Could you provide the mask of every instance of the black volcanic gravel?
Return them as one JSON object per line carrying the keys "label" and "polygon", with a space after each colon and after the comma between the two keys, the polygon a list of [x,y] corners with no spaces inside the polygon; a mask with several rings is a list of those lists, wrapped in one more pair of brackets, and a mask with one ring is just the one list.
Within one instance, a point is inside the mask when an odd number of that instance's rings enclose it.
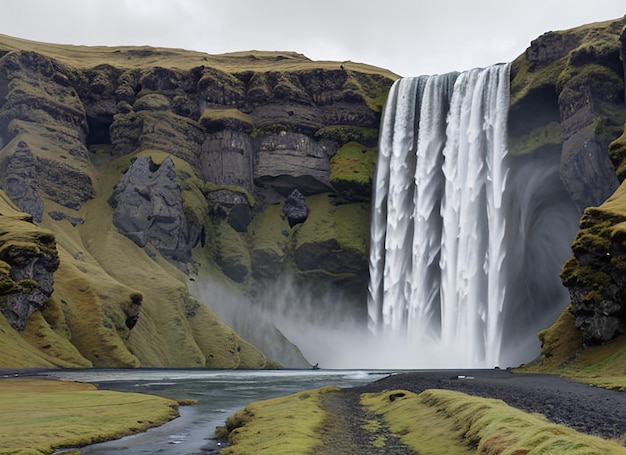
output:
{"label": "black volcanic gravel", "polygon": [[451,371],[401,373],[349,390],[360,393],[400,389],[419,393],[427,389],[443,389],[454,390],[481,397],[500,399],[509,405],[528,412],[544,414],[551,422],[565,425],[583,433],[612,438],[626,433],[626,393],[608,390],[579,383],[554,375],[514,373],[506,370],[493,370],[455,371]]}

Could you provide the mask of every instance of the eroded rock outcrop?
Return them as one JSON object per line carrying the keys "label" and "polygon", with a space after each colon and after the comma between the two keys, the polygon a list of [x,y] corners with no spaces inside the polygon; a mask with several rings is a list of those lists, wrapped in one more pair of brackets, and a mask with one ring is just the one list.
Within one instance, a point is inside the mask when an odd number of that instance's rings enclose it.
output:
{"label": "eroded rock outcrop", "polygon": [[43,309],[53,292],[53,274],[59,266],[59,260],[56,248],[56,242],[53,234],[34,225],[30,215],[4,211],[0,216],[0,310],[6,319],[13,328],[20,331],[24,329],[29,318],[34,312]]}
{"label": "eroded rock outcrop", "polygon": [[[9,193],[14,193],[23,205],[23,209],[32,214],[37,221],[41,221],[41,206],[35,199],[44,195],[60,205],[76,210],[95,195],[86,143],[88,132],[88,122],[84,108],[73,84],[79,75],[69,67],[40,53],[25,50],[4,53],[0,62],[0,134],[7,143],[2,150],[0,161],[5,169],[12,170],[11,182],[3,182],[3,189]],[[34,184],[40,194],[33,193]]]}
{"label": "eroded rock outcrop", "polygon": [[532,42],[528,50],[513,63],[511,106],[509,119],[510,149],[513,154],[523,154],[538,151],[544,153],[561,153],[561,178],[571,196],[581,211],[586,207],[599,205],[614,192],[618,185],[613,166],[606,152],[610,142],[619,136],[626,117],[624,102],[624,70],[620,55],[619,36],[625,19],[593,24],[570,30],[546,33]]}
{"label": "eroded rock outcrop", "polygon": [[[626,332],[626,237],[626,187],[623,181],[623,175],[620,171],[621,186],[602,205],[586,209],[581,219],[580,228],[572,247],[573,255],[564,265],[561,276],[571,295],[571,312],[574,317],[575,324],[582,335],[583,342],[588,345],[602,344],[612,340]],[[618,169],[623,168],[623,163],[618,163],[618,157],[624,158],[626,154],[626,133],[611,144],[611,155],[618,165]]]}
{"label": "eroded rock outcrop", "polygon": [[283,208],[283,212],[287,218],[290,228],[298,224],[305,222],[309,214],[309,209],[306,204],[306,198],[296,189],[288,196]]}
{"label": "eroded rock outcrop", "polygon": [[[605,344],[626,332],[626,287],[625,274],[626,255],[624,227],[626,223],[626,190],[624,186],[626,149],[626,131],[609,145],[607,157],[611,160],[615,179],[622,183],[619,187],[607,200],[597,207],[590,207],[585,210],[580,222],[580,229],[572,246],[573,256],[564,265],[561,276],[571,295],[571,313],[574,317],[574,323],[581,334],[583,343],[590,345]],[[600,97],[605,103],[614,99],[623,105],[625,99],[624,92],[624,70],[623,63],[619,65],[615,61],[614,72],[622,75],[622,84],[608,83],[606,77],[598,80],[598,84],[611,92],[594,90],[596,94],[605,93],[606,97]],[[622,63],[626,57],[626,30],[622,21],[622,30],[617,51]],[[598,54],[592,46],[576,57],[586,61],[590,55]],[[609,121],[601,117],[598,121],[606,126]],[[601,187],[603,182],[601,178],[597,182]]]}
{"label": "eroded rock outcrop", "polygon": [[139,247],[144,248],[149,244],[155,248],[164,256],[177,263],[185,264],[191,261],[191,252],[199,240],[203,227],[187,219],[184,211],[181,191],[176,179],[175,165],[169,157],[157,164],[148,156],[141,156],[134,160],[121,180],[115,187],[109,202],[114,208],[112,221],[120,232],[135,242]]}

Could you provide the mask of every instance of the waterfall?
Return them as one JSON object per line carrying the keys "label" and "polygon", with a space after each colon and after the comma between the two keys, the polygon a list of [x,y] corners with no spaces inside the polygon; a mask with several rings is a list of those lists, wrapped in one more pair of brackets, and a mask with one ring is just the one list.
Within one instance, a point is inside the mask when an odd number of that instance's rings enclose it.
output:
{"label": "waterfall", "polygon": [[[442,75],[399,79],[392,87],[383,113],[372,209],[369,298],[368,302],[369,328],[373,333],[401,335],[418,351],[437,351],[435,355],[447,357],[452,367],[491,367],[529,356],[526,345],[535,343],[535,332],[567,305],[567,295],[558,278],[560,266],[567,256],[577,224],[577,214],[558,179],[558,156],[512,157],[507,151],[506,123],[509,104],[509,63],[486,68]],[[568,220],[560,231],[552,232],[554,218]],[[420,352],[411,367],[433,367],[419,362]],[[534,272],[538,266],[544,273]]]}

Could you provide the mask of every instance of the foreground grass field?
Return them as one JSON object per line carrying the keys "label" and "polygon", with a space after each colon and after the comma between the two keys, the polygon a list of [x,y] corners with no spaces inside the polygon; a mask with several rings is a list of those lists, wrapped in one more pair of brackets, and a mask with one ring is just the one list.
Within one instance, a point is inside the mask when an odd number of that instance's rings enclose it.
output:
{"label": "foreground grass field", "polygon": [[[551,423],[542,415],[526,413],[506,405],[503,401],[475,397],[449,390],[428,390],[418,394],[397,390],[378,393],[361,395],[361,403],[366,409],[382,419],[394,436],[421,455],[552,455],[556,454],[581,455],[626,455],[626,449],[616,440],[608,440],[580,433],[568,427]],[[324,388],[254,403],[229,418],[223,435],[228,434],[230,446],[221,452],[230,455],[259,454],[300,454],[325,453],[321,434],[325,413],[321,406],[322,394],[338,392],[337,388]],[[384,447],[372,447],[372,453],[384,453]],[[372,428],[379,424],[372,421]],[[370,431],[368,424],[363,427]]]}
{"label": "foreground grass field", "polygon": [[55,449],[65,447],[78,447],[102,441],[114,439],[142,431],[162,424],[178,416],[177,402],[159,397],[141,394],[101,391],[91,384],[35,379],[1,379],[0,387],[0,455],[33,455],[52,454]]}

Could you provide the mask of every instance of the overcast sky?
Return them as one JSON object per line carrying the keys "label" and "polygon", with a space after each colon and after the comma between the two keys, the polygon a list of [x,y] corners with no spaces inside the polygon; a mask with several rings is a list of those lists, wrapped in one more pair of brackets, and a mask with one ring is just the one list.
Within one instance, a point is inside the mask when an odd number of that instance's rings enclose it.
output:
{"label": "overcast sky", "polygon": [[82,45],[144,45],[181,48],[214,54],[234,51],[257,50],[297,51],[314,60],[356,61],[385,68],[403,76],[442,73],[454,70],[464,70],[512,60],[525,51],[531,40],[548,31],[565,29],[593,22],[619,18],[626,14],[626,2],[622,0],[430,0],[186,0],[0,0],[0,33],[38,41]]}

